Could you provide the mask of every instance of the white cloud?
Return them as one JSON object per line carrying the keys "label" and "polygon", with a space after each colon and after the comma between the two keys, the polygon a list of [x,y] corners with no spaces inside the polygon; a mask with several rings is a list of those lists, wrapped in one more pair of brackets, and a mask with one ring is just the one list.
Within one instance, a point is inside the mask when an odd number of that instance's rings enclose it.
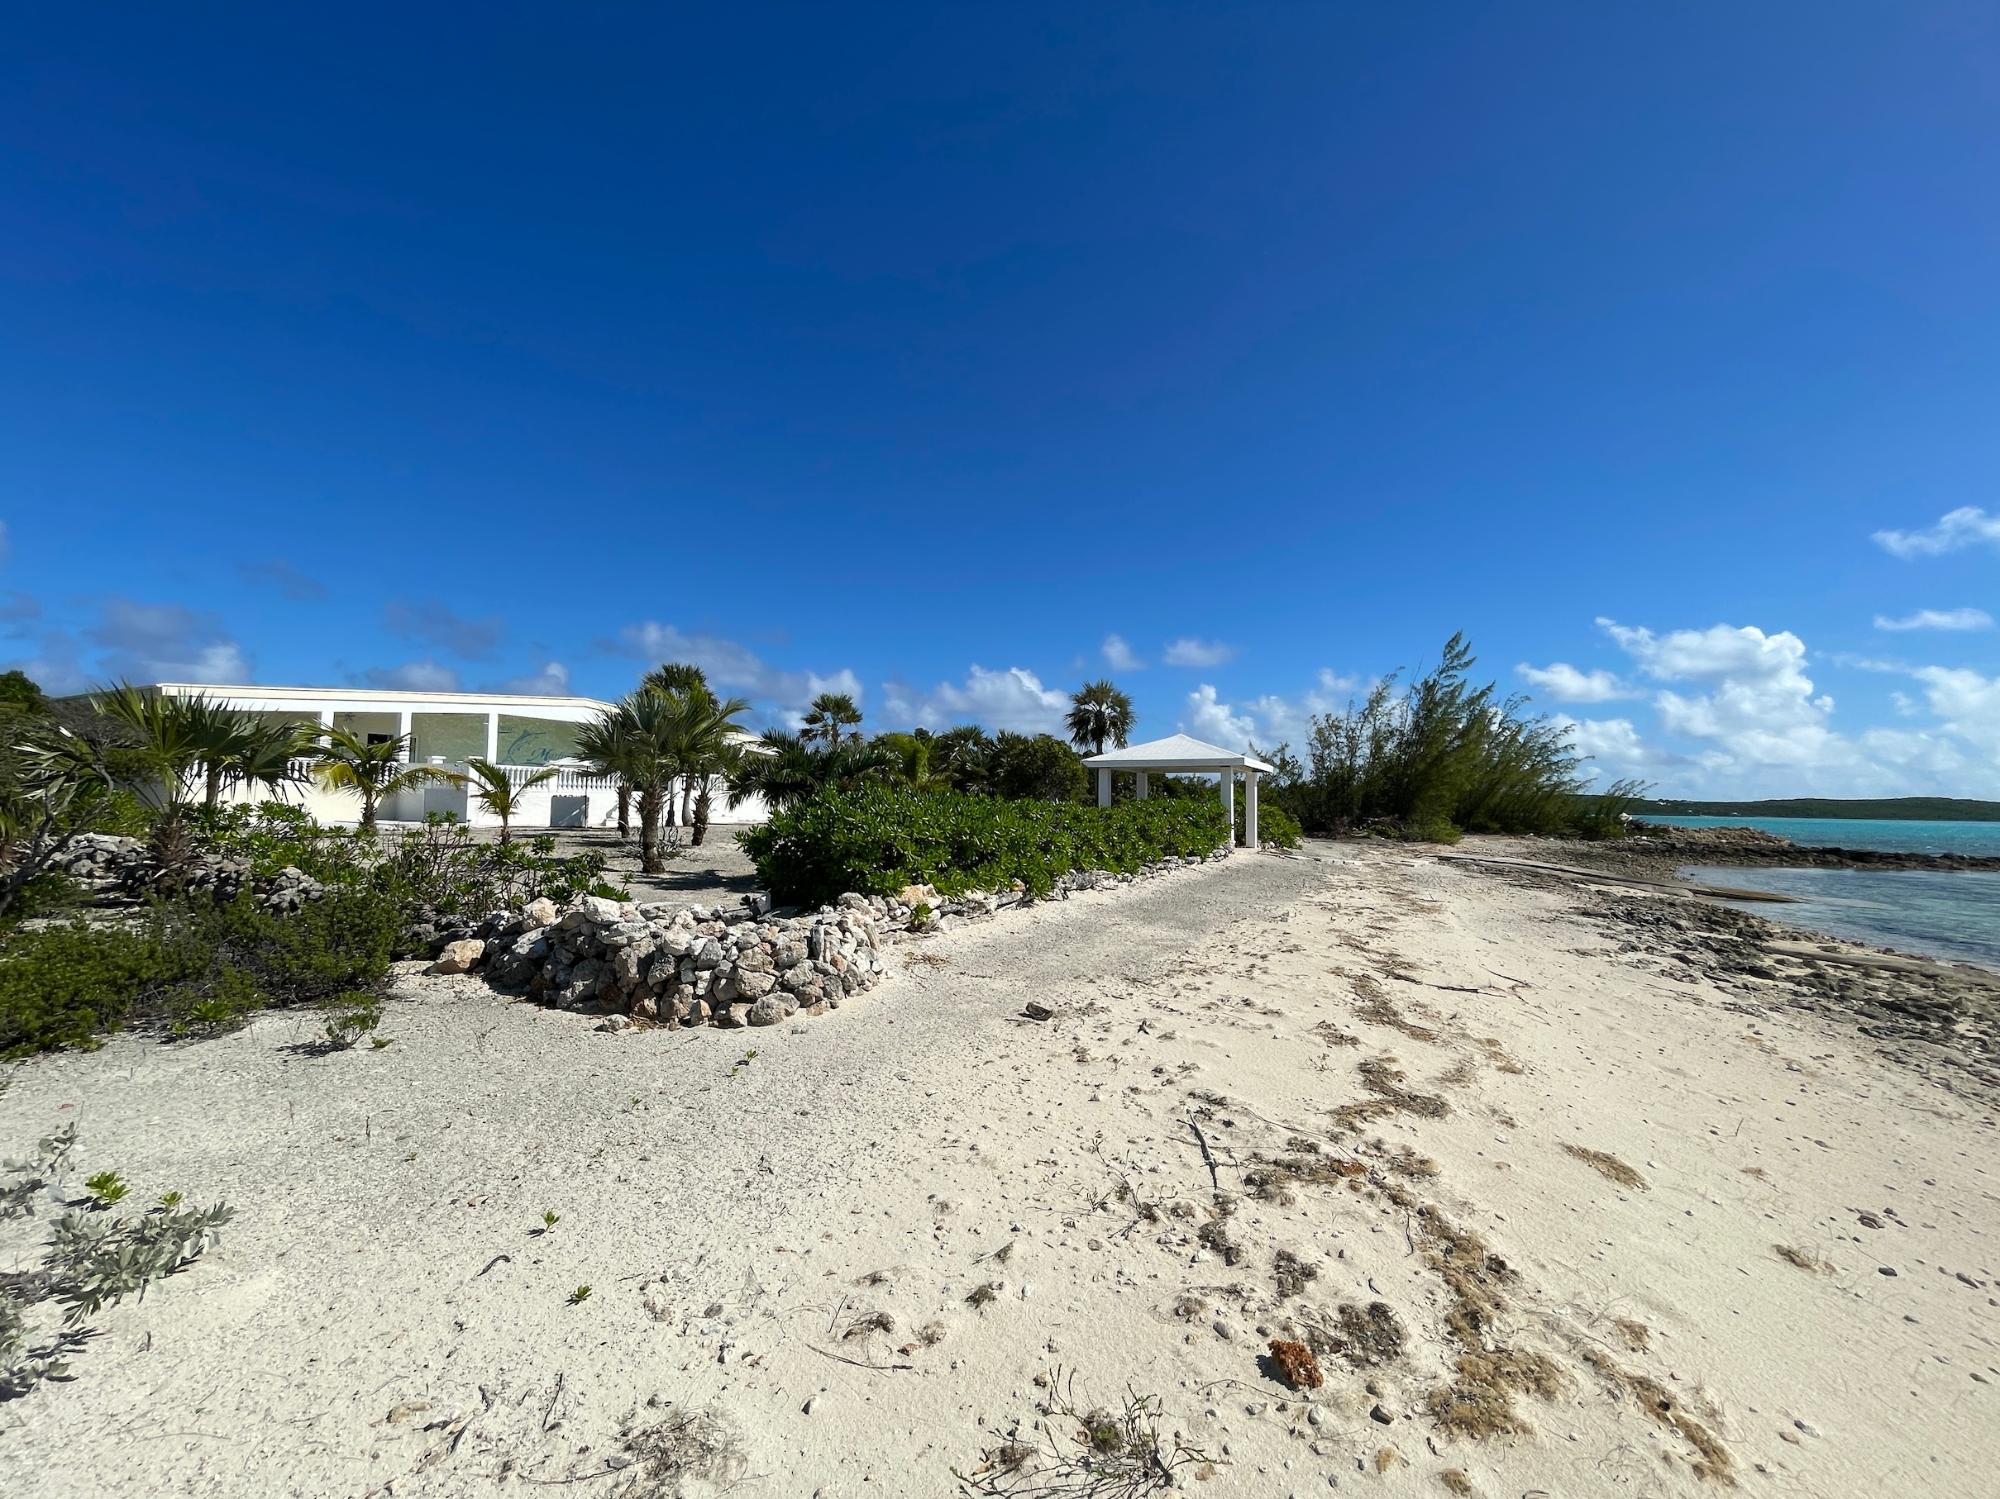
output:
{"label": "white cloud", "polygon": [[1948,610],[1922,609],[1901,618],[1894,618],[1879,614],[1874,617],[1874,626],[1879,630],[1897,632],[1923,630],[1956,631],[1978,631],[1993,628],[1994,618],[1982,609],[1966,607]]}
{"label": "white cloud", "polygon": [[1554,720],[1569,730],[1571,745],[1578,754],[1588,758],[1583,773],[1591,779],[1612,780],[1658,772],[1674,758],[1645,741],[1631,720],[1623,717],[1603,720],[1583,720],[1562,716]]}
{"label": "white cloud", "polygon": [[1613,673],[1600,669],[1585,671],[1564,662],[1556,662],[1546,667],[1536,667],[1524,663],[1516,666],[1517,673],[1535,687],[1557,702],[1592,703],[1610,701],[1637,695]]}
{"label": "white cloud", "polygon": [[1009,730],[1022,733],[1063,733],[1063,719],[1071,703],[1068,694],[1044,686],[1036,674],[1020,666],[993,671],[973,664],[963,684],[940,683],[925,694],[898,683],[884,683],[884,716],[889,722],[936,729],[956,723],[976,723],[993,730]]}
{"label": "white cloud", "polygon": [[1910,675],[1924,685],[1927,704],[1932,714],[1939,719],[1947,730],[1972,742],[1989,759],[2000,764],[2000,676],[1987,677],[1971,669],[1930,666],[1915,669]]}
{"label": "white cloud", "polygon": [[1144,665],[1121,635],[1114,633],[1107,636],[1102,644],[1101,651],[1106,664],[1114,670],[1123,671],[1141,671]]}
{"label": "white cloud", "polygon": [[1249,742],[1266,751],[1287,743],[1296,749],[1308,742],[1313,717],[1342,711],[1361,679],[1322,667],[1316,675],[1314,687],[1294,698],[1269,693],[1240,704],[1223,701],[1214,685],[1204,683],[1188,695],[1179,727],[1183,732],[1235,750]]}
{"label": "white cloud", "polygon": [[1172,641],[1164,650],[1164,659],[1169,665],[1202,669],[1212,668],[1225,664],[1234,658],[1235,652],[1233,648],[1219,641],[1206,641],[1189,636]]}
{"label": "white cloud", "polygon": [[790,671],[773,668],[745,646],[723,637],[685,633],[672,626],[649,620],[623,628],[617,641],[601,642],[603,648],[642,660],[650,666],[677,660],[699,665],[717,691],[740,694],[780,710],[795,728],[802,709],[821,692],[846,693],[860,705],[865,695],[858,677],[846,667],[827,676],[809,671]]}
{"label": "white cloud", "polygon": [[1220,700],[1214,685],[1204,683],[1188,694],[1182,729],[1196,738],[1233,751],[1244,750],[1254,741],[1258,724],[1249,713],[1240,712]]}
{"label": "white cloud", "polygon": [[96,669],[105,676],[141,682],[241,683],[249,679],[250,669],[245,653],[212,616],[177,605],[153,605],[115,597],[104,602],[98,622],[85,633],[102,652]]}
{"label": "white cloud", "polygon": [[1941,555],[1980,545],[2000,546],[2000,515],[1990,515],[1981,508],[1968,506],[1955,509],[1943,515],[1935,525],[1922,531],[1881,530],[1873,533],[1873,540],[1892,555],[1906,559]]}
{"label": "white cloud", "polygon": [[569,669],[561,661],[549,661],[538,671],[508,679],[494,689],[501,692],[528,695],[559,696],[569,694]]}
{"label": "white cloud", "polygon": [[459,676],[451,667],[427,659],[409,662],[393,667],[368,669],[360,674],[363,685],[386,690],[426,692],[451,692],[459,690]]}

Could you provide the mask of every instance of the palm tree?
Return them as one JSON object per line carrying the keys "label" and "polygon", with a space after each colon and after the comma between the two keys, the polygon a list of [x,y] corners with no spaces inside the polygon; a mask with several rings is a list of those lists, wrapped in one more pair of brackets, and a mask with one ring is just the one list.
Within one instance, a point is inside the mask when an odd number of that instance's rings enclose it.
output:
{"label": "palm tree", "polygon": [[735,717],[748,709],[748,702],[739,698],[720,703],[710,695],[689,697],[689,711],[679,727],[677,749],[687,786],[694,790],[691,816],[685,819],[694,847],[703,843],[709,822],[715,781],[734,775],[745,754],[739,743],[745,734]]}
{"label": "palm tree", "polygon": [[1094,754],[1103,754],[1108,743],[1124,748],[1135,718],[1130,697],[1107,679],[1086,684],[1073,695],[1071,707],[1066,717],[1071,743],[1080,750],[1087,749]]}
{"label": "palm tree", "polygon": [[511,841],[511,818],[521,807],[524,793],[532,787],[545,783],[558,774],[558,766],[545,767],[517,782],[513,781],[505,770],[482,758],[467,759],[465,773],[453,778],[466,788],[471,798],[500,819],[499,842],[504,845]]}
{"label": "palm tree", "polygon": [[745,753],[729,788],[729,805],[736,806],[756,795],[774,812],[794,806],[827,787],[850,789],[863,783],[895,779],[901,766],[895,750],[880,743],[850,739],[832,747],[812,743],[802,734],[772,729],[760,737],[761,752]]}
{"label": "palm tree", "polygon": [[617,777],[617,827],[620,840],[631,835],[632,786],[619,768],[627,751],[628,718],[615,709],[579,726],[575,736],[576,750],[596,774]]}
{"label": "palm tree", "polygon": [[941,791],[953,789],[953,779],[936,754],[936,740],[929,734],[921,730],[915,734],[893,733],[878,735],[872,743],[896,756],[895,779],[911,789],[919,791]]}
{"label": "palm tree", "polygon": [[313,732],[298,724],[262,722],[245,714],[227,712],[204,723],[202,754],[205,807],[215,807],[223,790],[255,785],[277,794],[307,778],[298,761],[311,751]]}
{"label": "palm tree", "polygon": [[804,717],[801,737],[809,742],[817,740],[831,749],[843,743],[845,729],[859,726],[864,719],[852,696],[845,693],[821,693],[812,700]]}
{"label": "palm tree", "polygon": [[664,871],[665,860],[660,838],[662,814],[682,777],[703,781],[730,768],[735,753],[732,738],[739,731],[733,719],[749,707],[742,698],[719,702],[696,693],[667,693],[646,686],[626,698],[598,721],[603,727],[598,737],[611,753],[608,762],[637,795],[642,872],[655,875]]}
{"label": "palm tree", "polygon": [[[683,662],[667,662],[648,671],[642,679],[641,686],[672,695],[681,694],[713,705],[718,701],[701,666]],[[684,777],[680,798],[680,825],[693,827],[695,818],[696,783],[693,776]],[[670,826],[674,819],[674,807],[670,798],[667,811]]]}
{"label": "palm tree", "polygon": [[430,784],[454,782],[454,775],[438,767],[405,764],[403,758],[412,736],[386,737],[370,743],[348,730],[332,727],[322,730],[326,741],[318,749],[317,777],[329,790],[348,790],[358,794],[362,804],[361,828],[374,829],[380,802],[403,791]]}

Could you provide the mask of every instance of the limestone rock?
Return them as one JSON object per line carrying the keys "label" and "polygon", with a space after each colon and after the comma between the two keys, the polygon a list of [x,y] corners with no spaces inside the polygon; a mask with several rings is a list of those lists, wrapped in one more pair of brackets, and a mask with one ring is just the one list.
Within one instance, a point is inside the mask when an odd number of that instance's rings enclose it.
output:
{"label": "limestone rock", "polygon": [[470,971],[484,956],[486,943],[477,939],[462,939],[447,943],[436,960],[426,971],[432,974],[458,974]]}

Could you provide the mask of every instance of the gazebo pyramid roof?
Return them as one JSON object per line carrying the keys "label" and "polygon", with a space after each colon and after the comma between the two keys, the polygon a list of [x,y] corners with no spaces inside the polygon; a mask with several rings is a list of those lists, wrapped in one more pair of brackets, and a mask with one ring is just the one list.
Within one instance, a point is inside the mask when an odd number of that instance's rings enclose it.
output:
{"label": "gazebo pyramid roof", "polygon": [[1116,770],[1211,771],[1234,768],[1269,773],[1275,769],[1272,765],[1247,753],[1229,750],[1182,733],[1177,733],[1160,739],[1109,750],[1101,754],[1086,757],[1083,762],[1087,768]]}

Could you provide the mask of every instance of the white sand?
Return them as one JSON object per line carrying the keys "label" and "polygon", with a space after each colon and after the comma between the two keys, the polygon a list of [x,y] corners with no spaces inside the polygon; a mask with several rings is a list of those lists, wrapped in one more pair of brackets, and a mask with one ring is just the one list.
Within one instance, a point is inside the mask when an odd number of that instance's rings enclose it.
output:
{"label": "white sand", "polygon": [[[621,1430],[712,1411],[743,1457],[688,1493],[940,1496],[1018,1421],[1033,1436],[1041,1374],[1060,1364],[1087,1400],[1157,1394],[1164,1425],[1217,1459],[1200,1493],[1255,1495],[1349,1491],[1437,1495],[1449,1469],[1484,1496],[1710,1493],[1689,1437],[1640,1409],[1648,1389],[1711,1434],[1746,1493],[1991,1495],[2000,1452],[1994,1111],[1875,1060],[1864,1041],[1807,1014],[1750,1014],[1709,987],[1618,956],[1567,897],[1397,852],[1316,847],[1320,860],[1256,856],[961,929],[916,948],[929,958],[829,1016],[768,1031],[596,1033],[590,1020],[498,1000],[472,979],[408,981],[385,1026],[389,1049],[303,1056],[310,1019],[277,1015],[222,1041],[173,1048],[136,1040],[26,1065],[0,1106],[0,1150],[13,1155],[68,1118],[79,1122],[81,1173],[116,1168],[143,1198],[172,1187],[240,1210],[220,1252],[106,1315],[74,1378],[0,1407],[0,1494],[463,1495],[572,1479],[580,1495],[671,1492],[623,1450]],[[1471,1442],[1437,1430],[1424,1405],[1452,1377],[1451,1292],[1427,1250],[1440,1220],[1478,1235],[1512,1269],[1486,1340],[1553,1360],[1561,1393],[1513,1401],[1532,1433]],[[1373,1372],[1327,1357],[1328,1384],[1307,1404],[1260,1370],[1264,1333],[1379,1299],[1410,1332],[1404,1353]],[[1370,1168],[1375,1188],[1294,1183],[1289,1203],[1243,1196],[1245,1170],[1297,1134]],[[1386,1115],[1344,1136],[1331,1111],[1371,1099],[1356,1064],[1387,1055],[1446,1116]],[[1241,1263],[1229,1266],[1195,1240],[1213,1199],[1189,1112],[1213,1146]],[[1610,1153],[1647,1184],[1617,1187],[1563,1145]],[[1272,1266],[1284,1248],[1318,1276],[1280,1303]],[[4,1226],[0,1267],[27,1268],[29,1231]],[[1011,1019],[1031,997],[1063,1012],[1046,1026]],[[1436,1163],[1434,1177],[1397,1173],[1400,1146]],[[1827,1261],[1825,1273],[1783,1263],[1779,1243]],[[964,1298],[990,1280],[1004,1287],[982,1311]],[[842,1336],[877,1311],[894,1331]],[[1160,1214],[1141,1222],[1119,1184]],[[1328,1045],[1321,1022],[1362,1043]]]}

